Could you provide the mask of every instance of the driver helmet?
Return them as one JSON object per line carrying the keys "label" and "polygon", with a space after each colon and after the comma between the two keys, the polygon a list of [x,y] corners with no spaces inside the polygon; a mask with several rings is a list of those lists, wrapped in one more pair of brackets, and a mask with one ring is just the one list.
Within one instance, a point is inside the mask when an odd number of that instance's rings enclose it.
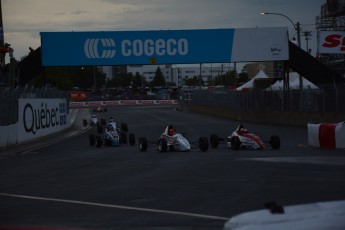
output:
{"label": "driver helmet", "polygon": [[107,128],[108,131],[114,131],[114,127],[112,125],[108,125]]}
{"label": "driver helmet", "polygon": [[172,125],[169,125],[168,128],[168,134],[172,136],[173,134],[174,136],[175,132]]}
{"label": "driver helmet", "polygon": [[240,128],[240,132],[245,133],[249,132],[248,131],[248,130],[244,128]]}
{"label": "driver helmet", "polygon": [[90,117],[95,118],[96,118],[96,115],[93,115]]}
{"label": "driver helmet", "polygon": [[109,122],[115,122],[114,118],[112,117],[111,116]]}

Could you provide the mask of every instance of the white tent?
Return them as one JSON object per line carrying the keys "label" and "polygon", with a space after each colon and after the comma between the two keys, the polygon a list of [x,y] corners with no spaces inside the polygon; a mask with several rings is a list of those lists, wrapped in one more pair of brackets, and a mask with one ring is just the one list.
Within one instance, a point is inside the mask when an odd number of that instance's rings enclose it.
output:
{"label": "white tent", "polygon": [[[292,75],[294,79],[293,81],[290,80],[290,86],[291,89],[299,89],[300,87],[300,82],[298,73],[294,72],[292,73],[290,73],[290,79]],[[318,89],[318,87],[314,84],[308,80],[303,77],[302,78],[303,89]]]}
{"label": "white tent", "polygon": [[268,77],[261,69],[253,78],[241,86],[236,88],[236,90],[240,91],[247,88],[253,88],[254,84],[254,80],[256,79],[263,78],[268,78]]}
{"label": "white tent", "polygon": [[[290,89],[299,89],[300,87],[300,85],[299,74],[295,72],[291,72],[290,74],[289,72],[289,83]],[[274,91],[279,90],[283,90],[284,86],[284,80],[279,80],[266,89],[266,90],[270,90]],[[302,78],[303,89],[318,89],[318,87],[314,84],[312,83],[308,80],[303,77]]]}

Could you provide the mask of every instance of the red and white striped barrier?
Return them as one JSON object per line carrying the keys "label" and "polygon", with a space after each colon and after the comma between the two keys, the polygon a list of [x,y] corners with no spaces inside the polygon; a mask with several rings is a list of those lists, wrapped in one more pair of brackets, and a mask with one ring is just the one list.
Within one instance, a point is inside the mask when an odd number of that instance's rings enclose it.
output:
{"label": "red and white striped barrier", "polygon": [[325,148],[331,148],[336,149],[345,148],[345,122],[340,122],[342,123],[335,123],[337,124],[330,123],[312,124],[308,124],[308,145],[316,147]]}

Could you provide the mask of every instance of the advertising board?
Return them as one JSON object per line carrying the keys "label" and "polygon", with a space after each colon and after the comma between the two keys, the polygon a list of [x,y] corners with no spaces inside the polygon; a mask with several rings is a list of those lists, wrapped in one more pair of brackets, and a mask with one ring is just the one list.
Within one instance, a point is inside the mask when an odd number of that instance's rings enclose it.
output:
{"label": "advertising board", "polygon": [[338,54],[345,54],[345,31],[320,31],[319,38],[320,36],[318,51],[319,53]]}
{"label": "advertising board", "polygon": [[288,60],[288,45],[287,28],[283,27],[272,28],[230,29],[175,30],[139,31],[87,32],[41,32],[42,60],[42,66],[72,66],[95,65],[106,66],[111,65],[148,64],[178,64],[201,63],[216,63],[240,61],[279,60]]}
{"label": "advertising board", "polygon": [[60,131],[69,127],[69,123],[67,118],[68,114],[67,107],[67,103],[66,99],[53,99],[35,98],[29,99],[20,98],[18,102],[19,112],[18,123],[17,128],[18,138],[18,142],[20,142],[44,136]]}

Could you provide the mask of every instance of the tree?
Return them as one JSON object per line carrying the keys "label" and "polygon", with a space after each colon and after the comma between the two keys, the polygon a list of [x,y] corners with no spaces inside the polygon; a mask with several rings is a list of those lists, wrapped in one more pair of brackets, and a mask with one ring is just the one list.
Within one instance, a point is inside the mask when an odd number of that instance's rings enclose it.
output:
{"label": "tree", "polygon": [[151,85],[152,87],[161,86],[166,86],[166,81],[162,72],[159,66],[156,71],[154,79],[151,81]]}
{"label": "tree", "polygon": [[105,83],[106,79],[105,78],[105,74],[100,71],[98,67],[91,66],[83,67],[77,66],[69,67],[46,67],[43,75],[35,79],[34,83],[36,87],[44,86],[48,84],[52,86],[56,87],[62,90],[71,90],[75,86],[86,89],[91,88],[94,84],[94,80],[96,80],[96,87],[102,87]]}
{"label": "tree", "polygon": [[228,86],[231,85],[235,85],[236,82],[237,84],[237,72],[234,70],[230,71],[225,73],[226,74],[216,76],[214,79],[214,85],[224,85]]}
{"label": "tree", "polygon": [[[199,78],[201,77],[197,76],[192,77],[194,78],[189,78],[185,79],[185,85],[188,86],[198,86],[199,84]],[[203,85],[203,81],[201,78],[201,85]]]}
{"label": "tree", "polygon": [[138,73],[140,72],[136,72],[135,77],[134,75],[133,85],[137,87],[142,87],[143,85],[143,77]]}

